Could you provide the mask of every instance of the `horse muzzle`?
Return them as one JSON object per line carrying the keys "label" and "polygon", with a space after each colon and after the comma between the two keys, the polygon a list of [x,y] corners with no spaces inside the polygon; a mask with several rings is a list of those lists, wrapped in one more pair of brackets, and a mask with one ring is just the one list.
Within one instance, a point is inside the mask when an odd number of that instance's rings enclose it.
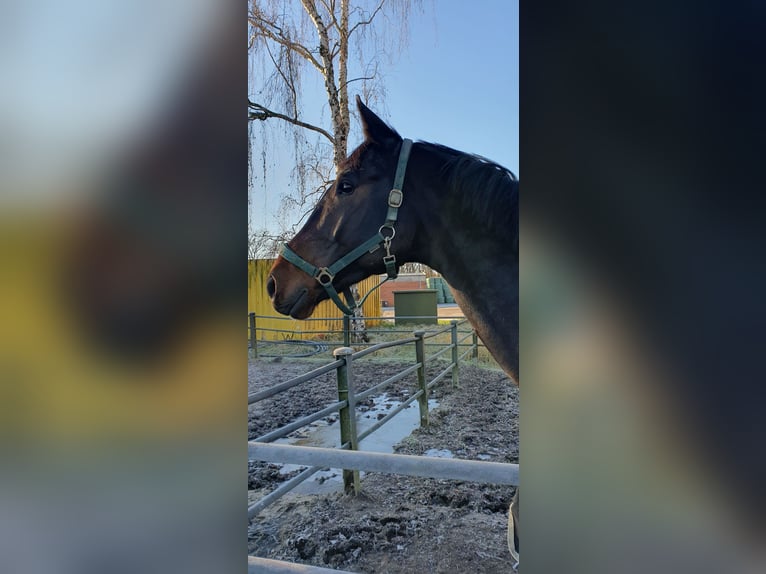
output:
{"label": "horse muzzle", "polygon": [[275,263],[267,280],[266,287],[267,293],[275,310],[281,314],[300,320],[308,318],[313,312],[316,307],[320,293],[317,289],[318,285],[315,280],[302,273],[293,273],[291,264],[280,257]]}

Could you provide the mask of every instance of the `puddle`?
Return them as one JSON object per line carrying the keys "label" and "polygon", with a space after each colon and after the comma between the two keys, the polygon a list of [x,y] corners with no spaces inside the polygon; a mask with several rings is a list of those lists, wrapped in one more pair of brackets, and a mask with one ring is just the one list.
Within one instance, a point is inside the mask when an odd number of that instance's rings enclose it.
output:
{"label": "puddle", "polygon": [[[415,401],[389,421],[360,442],[360,450],[387,453],[393,452],[393,446],[409,435],[420,423],[418,403]],[[337,414],[328,416],[333,422],[322,419],[293,433],[289,436],[275,441],[275,443],[332,448],[338,448],[340,444],[340,427]],[[402,402],[385,393],[372,399],[372,406],[357,405],[357,432],[360,434],[372,426]],[[290,492],[297,494],[320,494],[334,492],[343,492],[342,471],[338,469],[317,472]],[[282,466],[280,472],[286,474],[306,467],[286,464]],[[429,403],[429,411],[438,406],[438,401],[431,399]]]}
{"label": "puddle", "polygon": [[424,452],[424,456],[428,457],[447,458],[454,458],[454,454],[450,450],[446,449],[430,449]]}

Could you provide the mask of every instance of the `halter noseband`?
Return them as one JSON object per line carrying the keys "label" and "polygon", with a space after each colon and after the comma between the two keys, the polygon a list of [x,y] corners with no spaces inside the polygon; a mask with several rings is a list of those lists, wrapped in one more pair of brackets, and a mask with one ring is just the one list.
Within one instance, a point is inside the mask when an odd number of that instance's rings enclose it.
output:
{"label": "halter noseband", "polygon": [[398,215],[398,210],[403,201],[403,182],[413,141],[404,138],[399,156],[393,186],[388,197],[388,209],[386,219],[375,235],[327,267],[317,267],[309,263],[299,256],[285,243],[282,249],[282,257],[317,280],[340,310],[347,315],[354,315],[354,309],[359,308],[372,290],[358,303],[353,303],[353,298],[349,298],[348,302],[353,308],[343,303],[332,283],[337,274],[365,254],[375,252],[382,243],[386,253],[383,259],[387,274],[387,278],[377,286],[373,290],[389,279],[397,278],[396,257],[390,251],[391,242],[396,233],[395,226]]}

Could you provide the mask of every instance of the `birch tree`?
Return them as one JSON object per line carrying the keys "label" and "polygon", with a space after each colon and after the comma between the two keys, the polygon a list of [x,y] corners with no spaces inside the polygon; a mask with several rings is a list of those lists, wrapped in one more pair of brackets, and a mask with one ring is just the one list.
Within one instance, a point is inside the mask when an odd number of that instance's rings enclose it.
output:
{"label": "birch tree", "polygon": [[[300,209],[313,205],[315,199],[334,178],[335,170],[346,157],[351,126],[349,90],[355,88],[369,104],[378,105],[385,97],[384,70],[406,45],[409,34],[409,15],[414,8],[421,9],[421,0],[250,0],[248,16],[252,79],[248,99],[248,119],[252,122],[281,122],[292,140],[296,159],[294,190],[285,199],[289,207]],[[323,114],[307,117],[302,96],[302,84],[306,73],[317,74],[323,85],[327,103]]]}

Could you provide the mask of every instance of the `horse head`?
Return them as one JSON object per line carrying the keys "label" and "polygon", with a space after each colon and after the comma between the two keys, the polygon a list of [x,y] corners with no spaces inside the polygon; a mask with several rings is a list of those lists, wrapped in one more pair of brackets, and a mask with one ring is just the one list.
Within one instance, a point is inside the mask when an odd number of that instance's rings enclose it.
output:
{"label": "horse head", "polygon": [[394,277],[399,264],[405,261],[408,246],[413,236],[413,214],[404,209],[399,211],[403,198],[401,181],[396,181],[400,189],[395,189],[395,179],[403,179],[411,141],[405,140],[364,105],[357,95],[357,103],[365,139],[338,168],[336,179],[321,198],[303,227],[285,246],[273,266],[267,284],[267,290],[276,311],[302,320],[310,316],[319,302],[332,297],[341,307],[337,294],[371,275],[386,273]]}

